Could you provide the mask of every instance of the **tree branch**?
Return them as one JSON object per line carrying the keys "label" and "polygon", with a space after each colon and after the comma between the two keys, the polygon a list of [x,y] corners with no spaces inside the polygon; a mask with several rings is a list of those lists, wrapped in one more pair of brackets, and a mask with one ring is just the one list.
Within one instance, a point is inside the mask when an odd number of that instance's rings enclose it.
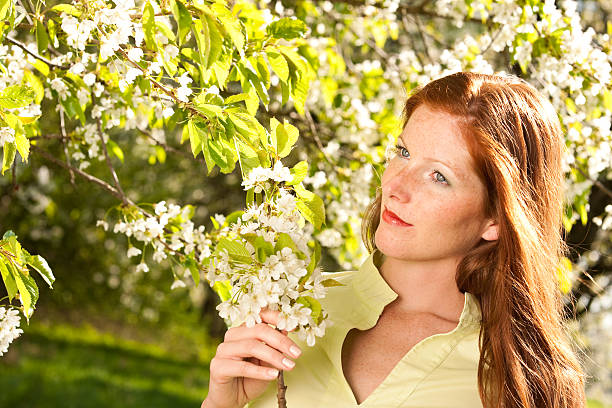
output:
{"label": "tree branch", "polygon": [[320,151],[321,151],[326,161],[331,163],[330,159],[327,156],[323,147],[316,128],[314,121],[308,108],[305,108],[304,111],[312,134]]}
{"label": "tree branch", "polygon": [[120,193],[112,186],[104,181],[99,179],[96,177],[84,172],[77,168],[69,165],[62,161],[54,157],[46,151],[42,149],[35,145],[31,145],[31,149],[32,151],[59,166],[67,170],[71,170],[75,173],[89,181],[101,187],[109,192],[118,199],[123,202],[130,205],[134,205],[136,204],[126,197],[122,197]]}
{"label": "tree branch", "polygon": [[590,178],[589,175],[584,172],[580,167],[576,165],[572,165],[572,167],[579,171],[583,177],[590,181],[604,193],[610,197],[612,198],[612,191],[609,189],[602,183],[595,179],[595,180]]}
{"label": "tree branch", "polygon": [[17,0],[17,1],[22,8],[26,11],[25,16],[28,22],[32,25],[34,24],[32,19],[31,18],[29,14],[29,11],[25,8],[24,4],[21,0]]}
{"label": "tree branch", "polygon": [[31,51],[26,47],[26,45],[13,38],[6,36],[6,40],[22,49],[24,51],[28,54],[29,54],[35,58],[51,66],[65,70],[69,68],[68,66],[64,66],[56,64],[52,62],[46,58],[39,55],[38,54]]}
{"label": "tree branch", "polygon": [[[112,164],[107,150],[106,143],[104,139],[100,117],[96,118],[97,131],[102,147],[105,157],[107,165],[111,173],[115,186],[121,197],[121,199],[124,204],[128,204],[126,195],[121,187],[118,177],[114,168]],[[95,97],[96,96],[92,95],[92,102],[95,106]]]}
{"label": "tree branch", "polygon": [[[66,163],[70,166],[70,159],[67,147],[66,140],[67,139],[65,127],[65,122],[64,111],[61,105],[59,105],[60,123],[61,137],[61,141],[63,148],[65,156]],[[70,182],[72,186],[75,186],[75,181],[74,172],[69,168]]]}

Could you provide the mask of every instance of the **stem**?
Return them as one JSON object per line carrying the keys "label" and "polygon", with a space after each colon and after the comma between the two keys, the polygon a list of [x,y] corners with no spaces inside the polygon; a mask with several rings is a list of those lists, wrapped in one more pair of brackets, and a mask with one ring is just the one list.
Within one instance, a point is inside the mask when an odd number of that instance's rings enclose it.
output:
{"label": "stem", "polygon": [[285,395],[287,386],[285,385],[284,381],[283,370],[280,370],[277,379],[277,391],[278,407],[281,408],[287,408],[286,400]]}
{"label": "stem", "polygon": [[63,69],[67,69],[70,67],[68,66],[64,66],[56,64],[45,58],[31,51],[22,43],[15,39],[8,36],[4,38],[9,42],[17,46],[23,50],[28,54],[39,60],[44,62],[48,65],[58,68]]}

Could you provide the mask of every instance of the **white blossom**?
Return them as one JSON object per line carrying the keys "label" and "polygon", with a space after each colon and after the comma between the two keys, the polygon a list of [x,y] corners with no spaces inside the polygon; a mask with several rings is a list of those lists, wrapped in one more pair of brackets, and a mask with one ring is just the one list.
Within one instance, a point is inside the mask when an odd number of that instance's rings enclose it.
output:
{"label": "white blossom", "polygon": [[11,308],[0,307],[0,356],[7,352],[10,343],[22,334],[23,330],[19,328],[20,324],[20,318],[18,310]]}

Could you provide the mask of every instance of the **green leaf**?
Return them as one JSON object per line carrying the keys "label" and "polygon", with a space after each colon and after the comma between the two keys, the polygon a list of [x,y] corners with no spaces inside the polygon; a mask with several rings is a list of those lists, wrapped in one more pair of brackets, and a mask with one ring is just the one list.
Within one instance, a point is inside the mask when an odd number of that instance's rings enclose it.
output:
{"label": "green leaf", "polygon": [[220,227],[219,223],[217,221],[214,217],[211,216],[210,218],[214,228],[217,229],[221,228]]}
{"label": "green leaf", "polygon": [[13,1],[9,0],[0,0],[0,21],[4,20],[12,14],[13,6]]}
{"label": "green leaf", "polygon": [[16,156],[16,151],[17,153],[16,147],[14,143],[5,143],[3,149],[3,162],[2,167],[1,174],[4,175],[5,171],[11,168],[12,165]]}
{"label": "green leaf", "polygon": [[212,5],[212,14],[216,16],[220,21],[223,29],[230,37],[237,49],[241,52],[243,51],[245,40],[244,35],[241,28],[240,21],[235,17],[231,13],[222,2],[217,2]]}
{"label": "green leaf", "polygon": [[273,22],[266,27],[267,34],[275,38],[284,39],[290,39],[303,37],[305,32],[307,31],[307,27],[304,22],[296,18],[287,17]]}
{"label": "green leaf", "polygon": [[222,52],[223,38],[219,30],[217,22],[208,15],[205,16],[206,23],[208,26],[208,30],[210,37],[210,46],[206,68],[210,68],[219,58]]}
{"label": "green leaf", "polygon": [[327,278],[329,279],[326,279],[321,282],[324,287],[343,286],[345,285],[336,280],[331,278]]}
{"label": "green leaf", "polygon": [[290,82],[280,81],[281,89],[282,100],[281,101],[281,105],[285,105],[289,99],[291,88]]}
{"label": "green leaf", "polygon": [[321,258],[321,245],[316,241],[312,241],[314,246],[310,260],[310,262],[308,266],[307,267],[308,275],[306,276],[310,277],[310,276],[313,272]]}
{"label": "green leaf", "polygon": [[174,33],[172,31],[166,24],[161,21],[155,21],[155,26],[161,34],[162,34],[171,41],[169,42],[174,42],[176,38],[175,37]]}
{"label": "green leaf", "polygon": [[230,226],[231,225],[237,222],[238,219],[241,218],[244,213],[245,212],[241,210],[237,210],[229,214],[225,219],[224,225]]}
{"label": "green leaf", "polygon": [[316,229],[320,229],[325,220],[325,211],[324,204],[321,198],[304,188],[301,183],[293,187],[294,188],[299,199],[297,201],[296,205],[301,214],[310,222],[314,225]]}
{"label": "green leaf", "polygon": [[206,147],[212,159],[219,167],[222,173],[227,174],[233,171],[237,157],[234,160],[234,154],[233,150],[224,144],[222,140],[215,140],[208,138]]}
{"label": "green leaf", "polygon": [[288,247],[289,248],[295,253],[296,253],[300,252],[297,247],[297,246],[288,233],[279,233],[277,237],[276,243],[274,249],[275,252],[278,252],[282,250],[282,248]]}
{"label": "green leaf", "polygon": [[75,17],[80,17],[81,13],[76,7],[70,4],[59,4],[52,7],[51,10],[54,11],[59,14],[61,13],[65,13],[71,15]]}
{"label": "green leaf", "polygon": [[178,41],[179,45],[183,44],[191,28],[192,20],[191,14],[182,2],[178,0],[174,0],[171,2],[172,6],[172,12],[178,27]]}
{"label": "green leaf", "polygon": [[311,309],[311,316],[316,323],[320,323],[320,319],[322,318],[322,309],[319,301],[309,296],[301,296],[295,301]]}
{"label": "green leaf", "polygon": [[0,107],[7,109],[11,109],[20,108],[28,105],[32,103],[36,95],[33,89],[29,86],[22,84],[20,85],[15,85],[5,88],[0,95]]}
{"label": "green leaf", "polygon": [[213,119],[222,115],[222,109],[220,106],[209,104],[202,104],[196,103],[195,105],[196,109],[205,115],[210,119]]}
{"label": "green leaf", "polygon": [[258,75],[262,80],[266,88],[269,88],[270,84],[270,72],[267,64],[263,55],[264,54],[258,54],[257,59],[250,58],[252,65],[256,68]]}
{"label": "green leaf", "polygon": [[231,297],[231,291],[232,287],[231,284],[229,280],[225,281],[216,281],[213,285],[213,289],[219,296],[222,301],[226,301],[230,299]]}
{"label": "green leaf", "polygon": [[260,100],[258,96],[257,92],[254,87],[249,86],[247,93],[247,97],[248,96],[245,102],[246,104],[247,110],[250,115],[255,116],[257,112],[259,106]]}
{"label": "green leaf", "polygon": [[242,237],[252,244],[255,249],[255,253],[258,261],[262,263],[271,255],[275,253],[274,247],[267,241],[262,237],[255,234],[248,234]]}
{"label": "green leaf", "polygon": [[283,132],[282,138],[278,138],[278,153],[281,158],[287,156],[297,141],[299,136],[299,130],[295,127],[285,121],[284,125],[282,126]]}
{"label": "green leaf", "polygon": [[35,95],[34,100],[35,103],[40,104],[40,103],[44,97],[44,88],[41,80],[29,70],[26,69],[24,72],[24,79],[32,89]]}
{"label": "green leaf", "polygon": [[31,256],[26,258],[26,262],[38,272],[49,286],[51,289],[55,278],[50,267],[47,262],[43,257],[39,255]]}
{"label": "green leaf", "polygon": [[199,268],[197,263],[193,258],[192,256],[189,256],[186,260],[185,264],[189,270],[191,274],[194,281],[196,288],[199,284],[200,280],[200,273]]}
{"label": "green leaf", "polygon": [[122,150],[117,144],[117,143],[110,139],[108,139],[107,147],[123,164],[124,160],[124,154]]}
{"label": "green leaf", "polygon": [[28,58],[28,63],[29,63],[33,66],[42,74],[46,77],[49,75],[50,70],[48,65],[44,62],[34,58]]}
{"label": "green leaf", "polygon": [[15,130],[15,144],[17,150],[21,156],[22,162],[26,162],[28,160],[30,148],[30,142],[23,131],[19,125],[20,129]]}
{"label": "green leaf", "polygon": [[77,117],[80,121],[82,125],[85,125],[86,118],[83,109],[78,100],[75,96],[71,95],[64,100],[60,102],[65,109],[68,116],[72,118]]}
{"label": "green leaf", "polygon": [[293,175],[293,179],[291,181],[284,183],[287,185],[295,185],[301,183],[308,174],[308,163],[305,161],[299,161],[294,167],[290,169],[291,174]]}
{"label": "green leaf", "polygon": [[241,263],[246,264],[251,264],[252,260],[251,255],[245,247],[243,243],[225,238],[221,238],[215,249],[215,255],[218,256],[222,250],[227,250],[229,256],[231,260]]}
{"label": "green leaf", "polygon": [[155,38],[155,25],[154,10],[152,6],[148,0],[144,7],[142,17],[142,23],[144,35],[145,42],[148,48],[152,50],[157,50]]}
{"label": "green leaf", "polygon": [[198,48],[199,55],[202,66],[207,69],[209,67],[208,60],[210,52],[211,46],[211,39],[208,25],[205,19],[203,22],[200,18],[193,21],[193,25],[192,30],[194,34]]}
{"label": "green leaf", "polygon": [[36,20],[35,31],[36,29],[36,40],[39,54],[42,54],[46,52],[49,44],[49,38],[45,27],[40,20]]}
{"label": "green leaf", "polygon": [[23,306],[23,310],[27,320],[31,317],[39,295],[37,286],[31,276],[25,274],[19,270],[15,270],[13,276],[20,295],[20,300]]}
{"label": "green leaf", "polygon": [[8,261],[5,265],[4,257],[0,256],[0,274],[1,274],[9,297],[9,301],[12,301],[16,294],[18,289],[16,285],[15,280],[12,275],[12,268]]}
{"label": "green leaf", "polygon": [[195,124],[193,120],[189,120],[187,125],[183,128],[183,135],[185,134],[185,130],[187,130],[187,134],[190,141],[192,153],[195,158],[200,151],[202,151],[202,145],[203,139],[199,128]]}
{"label": "green leaf", "polygon": [[246,100],[248,97],[248,95],[244,93],[238,93],[240,94],[231,95],[226,98],[225,97],[224,104],[227,105],[233,104],[235,103]]}
{"label": "green leaf", "polygon": [[284,56],[278,52],[272,51],[267,51],[267,55],[269,63],[273,71],[274,71],[281,81],[287,81],[289,77],[289,68],[286,60]]}
{"label": "green leaf", "polygon": [[2,238],[2,240],[7,240],[11,237],[17,237],[15,233],[11,230],[7,230],[4,234]]}
{"label": "green leaf", "polygon": [[[255,151],[249,146],[240,139],[236,137],[235,140],[238,146],[238,150],[239,158],[242,174],[249,174],[252,169],[261,165],[257,152]],[[247,195],[248,195],[250,191],[252,195],[252,190],[248,190]]]}

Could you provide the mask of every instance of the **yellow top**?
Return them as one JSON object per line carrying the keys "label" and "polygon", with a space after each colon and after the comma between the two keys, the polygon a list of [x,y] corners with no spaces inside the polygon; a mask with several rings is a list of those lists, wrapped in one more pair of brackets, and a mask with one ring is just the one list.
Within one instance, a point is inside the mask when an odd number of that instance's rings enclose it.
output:
{"label": "yellow top", "polygon": [[[385,306],[398,296],[380,275],[378,268],[384,255],[376,249],[357,271],[330,273],[332,277],[346,286],[330,287],[322,304],[332,323],[323,338],[318,338],[315,347],[309,347],[290,333],[290,337],[303,349],[302,356],[296,360],[296,368],[283,374],[287,386],[286,399],[288,408],[326,407],[335,408],[363,407],[372,408],[415,407],[421,408],[438,407],[482,408],[477,385],[477,368],[480,354],[478,344],[481,316],[478,300],[471,294],[466,292],[464,306],[458,326],[448,333],[435,334],[422,340],[409,350],[383,381],[362,403],[358,405],[343,373],[341,359],[341,349],[348,331],[353,328],[364,330],[371,328],[375,325]],[[277,408],[276,391],[276,381],[272,381],[264,394],[250,403],[249,408]]]}

